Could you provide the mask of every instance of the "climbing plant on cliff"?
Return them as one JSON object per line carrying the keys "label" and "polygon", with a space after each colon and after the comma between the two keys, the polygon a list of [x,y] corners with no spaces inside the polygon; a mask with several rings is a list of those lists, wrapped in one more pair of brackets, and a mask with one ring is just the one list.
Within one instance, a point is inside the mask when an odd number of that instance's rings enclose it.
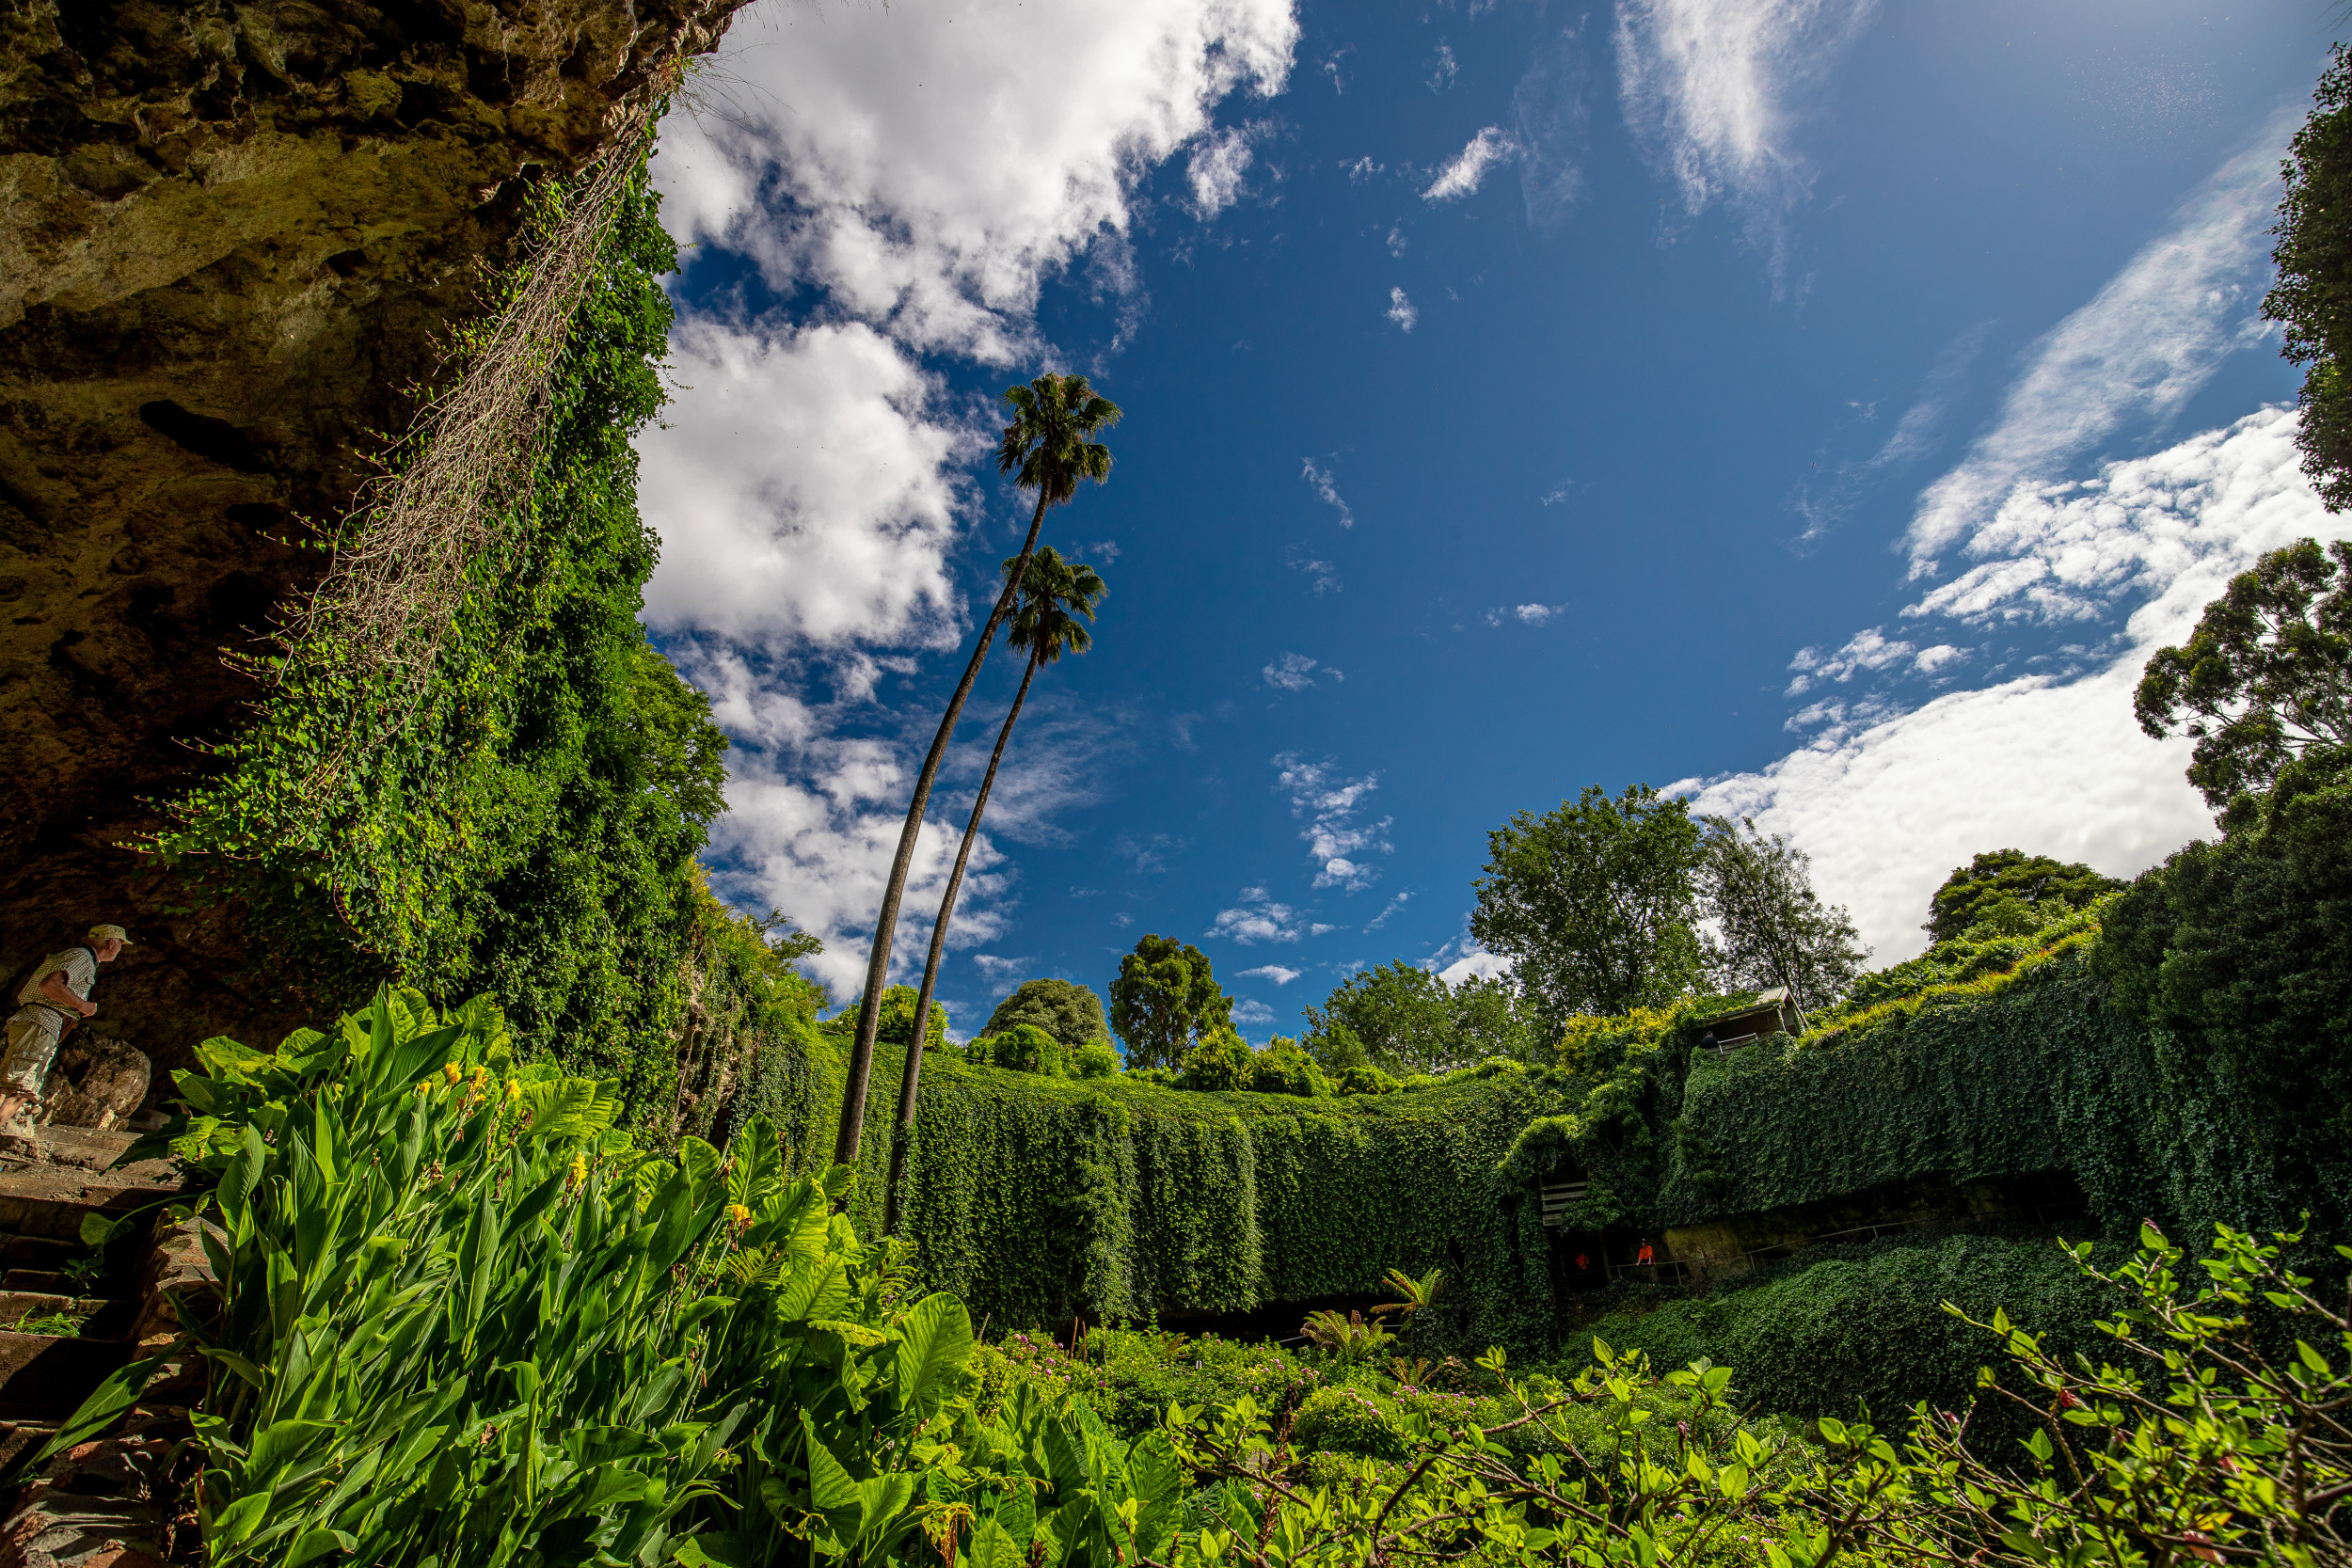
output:
{"label": "climbing plant on cliff", "polygon": [[[241,984],[278,989],[312,1006],[346,1006],[390,975],[442,1000],[487,990],[526,1048],[556,1048],[575,1069],[624,1081],[632,1117],[662,1116],[675,1099],[673,1043],[685,1007],[681,969],[698,908],[690,868],[722,800],[723,742],[702,698],[646,641],[636,619],[657,545],[636,511],[633,435],[658,412],[670,306],[657,279],[675,264],[639,152],[597,226],[592,263],[543,378],[524,483],[482,491],[461,587],[439,631],[402,633],[433,641],[432,657],[381,657],[382,617],[299,619],[253,668],[267,689],[250,727],[220,750],[220,772],[178,802],[178,823],[152,845],[217,898],[244,899],[264,960]],[[444,404],[462,404],[467,378],[516,373],[492,325],[456,342]],[[543,234],[575,234],[573,203],[602,198],[596,179],[546,193],[532,221]],[[548,263],[552,241],[531,247],[493,290],[494,303],[535,297],[532,267]],[[425,618],[445,613],[427,582],[415,610]],[[411,446],[395,462],[427,463],[432,451]]]}

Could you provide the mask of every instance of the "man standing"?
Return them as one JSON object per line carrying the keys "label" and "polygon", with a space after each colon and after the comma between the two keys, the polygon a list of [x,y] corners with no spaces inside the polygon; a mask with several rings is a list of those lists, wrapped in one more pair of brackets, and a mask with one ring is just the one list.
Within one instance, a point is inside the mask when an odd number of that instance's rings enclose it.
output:
{"label": "man standing", "polygon": [[72,1023],[94,1015],[98,1008],[89,999],[101,965],[114,959],[130,942],[123,927],[103,923],[89,929],[87,944],[71,947],[43,960],[17,994],[23,1006],[6,1022],[6,1057],[0,1057],[0,1134],[30,1135],[30,1111],[38,1105],[63,1032]]}

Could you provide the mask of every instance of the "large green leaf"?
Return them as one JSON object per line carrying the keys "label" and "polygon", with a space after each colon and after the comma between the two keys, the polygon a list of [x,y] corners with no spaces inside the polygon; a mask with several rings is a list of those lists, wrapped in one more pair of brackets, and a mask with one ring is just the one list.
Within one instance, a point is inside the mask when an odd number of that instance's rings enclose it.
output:
{"label": "large green leaf", "polygon": [[969,1314],[960,1300],[942,1291],[925,1298],[907,1313],[900,1326],[901,1338],[895,1354],[898,1402],[911,1422],[927,1418],[954,1389],[972,1353],[974,1340]]}

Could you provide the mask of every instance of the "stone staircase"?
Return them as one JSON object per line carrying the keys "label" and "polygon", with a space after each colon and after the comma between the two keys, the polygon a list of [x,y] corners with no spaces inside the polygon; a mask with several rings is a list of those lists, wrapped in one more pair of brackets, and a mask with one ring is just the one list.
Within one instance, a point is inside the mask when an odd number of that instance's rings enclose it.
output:
{"label": "stone staircase", "polygon": [[[137,1133],[43,1126],[32,1139],[0,1139],[0,1470],[44,1445],[99,1384],[135,1356],[167,1352],[178,1325],[164,1291],[198,1296],[211,1281],[199,1239],[189,1227],[168,1227],[162,1205],[183,1192],[183,1180],[167,1162],[118,1163]],[[195,1400],[198,1380],[167,1363],[117,1435],[83,1444],[49,1462],[16,1498],[0,1500],[0,1568],[145,1568],[167,1560],[179,1486],[161,1471],[177,1437],[186,1434],[184,1404]],[[80,1240],[87,1215],[117,1219],[149,1211],[103,1250]]]}

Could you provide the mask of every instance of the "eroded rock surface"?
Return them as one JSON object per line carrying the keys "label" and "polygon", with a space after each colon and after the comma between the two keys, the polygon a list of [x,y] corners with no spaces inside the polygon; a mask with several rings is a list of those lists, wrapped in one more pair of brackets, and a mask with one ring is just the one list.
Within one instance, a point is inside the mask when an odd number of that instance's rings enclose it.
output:
{"label": "eroded rock surface", "polygon": [[447,329],[475,308],[482,263],[512,241],[529,180],[585,163],[611,135],[616,104],[660,87],[681,55],[709,48],[741,0],[259,1],[0,0],[0,974],[31,962],[103,918],[132,926],[140,944],[109,968],[99,994],[103,1026],[176,1066],[187,1043],[222,1031],[262,1039],[304,1012],[298,989],[230,982],[249,956],[232,912],[185,913],[189,900],[119,845],[153,823],[153,805],[205,763],[197,744],[228,734],[254,692],[218,656],[263,632],[276,604],[311,580],[321,558],[290,543],[348,504],[380,433],[401,429]]}

